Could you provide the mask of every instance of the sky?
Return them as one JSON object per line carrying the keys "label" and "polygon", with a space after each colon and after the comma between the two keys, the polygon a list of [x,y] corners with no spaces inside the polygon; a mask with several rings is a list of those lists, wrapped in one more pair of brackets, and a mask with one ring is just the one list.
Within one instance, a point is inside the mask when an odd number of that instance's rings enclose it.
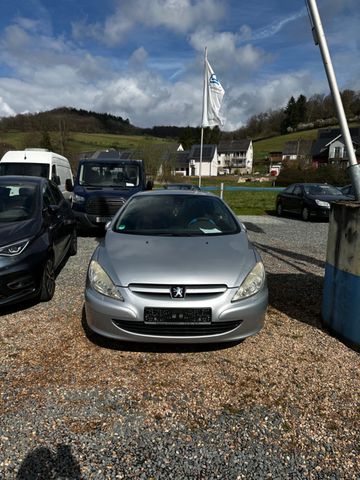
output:
{"label": "sky", "polygon": [[[291,96],[330,93],[319,49],[313,42],[305,0],[61,0],[1,0],[0,33],[0,117],[22,113],[43,111],[62,106],[109,113],[126,118],[137,127],[150,127],[157,125],[197,126],[201,123],[204,49],[208,47],[208,60],[225,90],[221,114],[224,119],[223,130],[231,131],[244,125],[252,115],[284,107]],[[340,89],[360,90],[360,15],[359,0],[318,0],[318,5]]]}

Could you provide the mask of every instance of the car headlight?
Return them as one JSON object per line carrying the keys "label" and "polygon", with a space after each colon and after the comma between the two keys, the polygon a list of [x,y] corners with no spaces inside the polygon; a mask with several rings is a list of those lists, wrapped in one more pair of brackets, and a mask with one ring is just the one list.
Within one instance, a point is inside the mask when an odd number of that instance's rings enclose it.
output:
{"label": "car headlight", "polygon": [[29,243],[29,239],[27,239],[14,243],[1,247],[0,248],[0,256],[15,256],[21,254],[25,249]]}
{"label": "car headlight", "polygon": [[73,197],[73,202],[76,203],[84,203],[85,201],[85,197],[84,197],[80,195],[75,194]]}
{"label": "car headlight", "polygon": [[265,280],[265,271],[264,266],[262,262],[258,262],[250,272],[245,279],[242,284],[237,291],[232,300],[232,302],[238,301],[251,296],[255,294],[260,291],[264,284]]}
{"label": "car headlight", "polygon": [[96,291],[101,294],[117,300],[124,301],[122,296],[110,278],[101,266],[94,259],[90,263],[88,273],[88,277],[91,287]]}
{"label": "car headlight", "polygon": [[328,202],[317,199],[315,199],[315,203],[319,206],[327,208],[330,208],[330,203]]}

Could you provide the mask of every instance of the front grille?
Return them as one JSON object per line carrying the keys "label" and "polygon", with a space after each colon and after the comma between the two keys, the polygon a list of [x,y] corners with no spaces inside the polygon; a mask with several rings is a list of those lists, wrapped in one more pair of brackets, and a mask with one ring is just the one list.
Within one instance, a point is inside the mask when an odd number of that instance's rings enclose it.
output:
{"label": "front grille", "polygon": [[118,210],[125,202],[125,199],[121,197],[103,197],[97,196],[99,197],[93,197],[89,198],[86,204],[86,213],[105,217],[108,216],[113,216]]}
{"label": "front grille", "polygon": [[239,326],[243,321],[239,321],[219,322],[208,325],[209,324],[187,325],[176,325],[178,324],[170,325],[148,324],[141,322],[137,322],[113,319],[114,325],[130,333],[158,336],[183,337],[206,336],[223,334],[231,331]]}
{"label": "front grille", "polygon": [[[130,291],[144,298],[151,299],[157,299],[166,297],[171,298],[170,289],[176,285],[143,284],[130,284],[129,287]],[[215,297],[224,293],[227,289],[227,285],[182,285],[185,289],[185,298],[189,299],[200,300],[204,298]],[[174,300],[179,301],[179,298]]]}

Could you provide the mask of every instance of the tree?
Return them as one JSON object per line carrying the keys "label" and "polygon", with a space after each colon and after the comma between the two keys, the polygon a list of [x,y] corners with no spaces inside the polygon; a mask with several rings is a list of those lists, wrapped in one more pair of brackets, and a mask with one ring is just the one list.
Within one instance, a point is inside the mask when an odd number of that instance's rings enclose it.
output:
{"label": "tree", "polygon": [[298,98],[296,102],[296,117],[297,123],[296,127],[299,123],[303,123],[306,121],[307,113],[307,100],[305,96],[301,94]]}
{"label": "tree", "polygon": [[50,136],[48,131],[46,130],[45,130],[41,133],[40,148],[49,149],[47,150],[52,151],[53,149],[51,142]]}

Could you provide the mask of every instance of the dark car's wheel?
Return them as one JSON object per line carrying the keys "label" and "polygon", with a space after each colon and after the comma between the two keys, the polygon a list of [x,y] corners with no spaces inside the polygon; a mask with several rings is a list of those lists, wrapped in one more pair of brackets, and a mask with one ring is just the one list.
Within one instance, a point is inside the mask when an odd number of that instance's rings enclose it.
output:
{"label": "dark car's wheel", "polygon": [[304,206],[302,209],[301,214],[302,219],[305,221],[309,221],[310,219],[310,211],[308,207]]}
{"label": "dark car's wheel", "polygon": [[43,272],[41,281],[40,294],[40,301],[45,302],[51,300],[54,294],[55,290],[55,276],[54,261],[52,258],[48,258],[45,264]]}
{"label": "dark car's wheel", "polygon": [[283,207],[281,202],[279,202],[276,207],[276,212],[278,216],[282,216],[283,214]]}
{"label": "dark car's wheel", "polygon": [[77,235],[76,229],[74,229],[74,230],[71,237],[71,241],[69,249],[69,255],[72,256],[76,255],[78,246]]}

